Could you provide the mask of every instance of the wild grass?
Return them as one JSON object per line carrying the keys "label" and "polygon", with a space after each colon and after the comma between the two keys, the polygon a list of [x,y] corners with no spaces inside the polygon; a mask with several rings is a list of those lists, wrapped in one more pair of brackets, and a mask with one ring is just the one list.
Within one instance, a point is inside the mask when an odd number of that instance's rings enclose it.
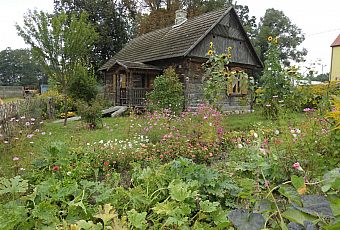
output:
{"label": "wild grass", "polygon": [[[45,152],[46,148],[53,142],[60,142],[68,147],[73,148],[82,147],[86,145],[101,141],[105,142],[116,139],[121,140],[132,138],[134,134],[141,131],[132,127],[134,123],[135,128],[138,122],[146,122],[142,117],[133,118],[129,117],[121,117],[119,118],[103,118],[103,128],[92,130],[86,129],[86,126],[80,121],[70,121],[65,128],[62,123],[55,123],[49,122],[45,123],[39,131],[35,132],[32,138],[21,137],[19,140],[15,140],[7,144],[0,143],[0,176],[12,176],[21,168],[27,170],[32,160]],[[273,121],[267,121],[261,114],[261,110],[253,113],[238,114],[226,116],[222,121],[222,125],[226,131],[241,130],[245,131],[250,130],[259,125],[266,126],[271,126],[275,125],[280,126],[294,125],[300,123],[307,118],[302,114],[290,114],[284,119]],[[159,130],[160,135],[156,135],[158,139],[162,137],[161,133],[165,130]],[[13,161],[14,156],[20,158],[20,161]],[[153,141],[151,136],[149,141]]]}

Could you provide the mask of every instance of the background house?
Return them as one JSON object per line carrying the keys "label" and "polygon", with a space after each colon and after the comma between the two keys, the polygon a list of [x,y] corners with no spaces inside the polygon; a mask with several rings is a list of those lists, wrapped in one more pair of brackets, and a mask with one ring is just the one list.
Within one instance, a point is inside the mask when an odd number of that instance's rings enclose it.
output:
{"label": "background house", "polygon": [[[195,18],[187,19],[185,10],[180,10],[176,12],[176,20],[175,25],[145,34],[136,38],[131,41],[119,52],[99,69],[104,72],[104,77],[107,88],[107,94],[115,105],[124,105],[139,106],[144,104],[146,92],[152,89],[153,80],[167,67],[173,66],[185,87],[185,108],[192,108],[203,102],[202,78],[203,74],[202,64],[207,61],[207,54],[210,42],[213,42],[215,48],[217,53],[226,52],[228,47],[232,47],[232,56],[230,68],[246,71],[249,75],[253,75],[255,69],[262,68],[262,64],[253,47],[234,9],[232,7],[228,9],[224,9],[204,14]],[[240,106],[247,107],[243,100],[246,96],[244,92],[240,92],[239,82],[233,82],[233,93],[225,98],[223,109],[228,110],[239,109]]]}
{"label": "background house", "polygon": [[332,44],[331,43],[332,51],[331,64],[330,79],[331,81],[340,80],[340,33],[338,36]]}

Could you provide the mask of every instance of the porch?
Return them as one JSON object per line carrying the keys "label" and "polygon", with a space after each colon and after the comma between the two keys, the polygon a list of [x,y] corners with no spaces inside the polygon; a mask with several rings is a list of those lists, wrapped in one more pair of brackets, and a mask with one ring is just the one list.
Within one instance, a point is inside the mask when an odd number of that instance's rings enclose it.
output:
{"label": "porch", "polygon": [[106,84],[105,94],[108,99],[112,101],[113,105],[121,105],[137,107],[144,107],[146,104],[146,94],[152,90],[153,81],[157,75],[161,74],[162,70],[156,66],[148,65],[143,63],[123,61],[116,61],[112,66],[105,74],[105,86]]}

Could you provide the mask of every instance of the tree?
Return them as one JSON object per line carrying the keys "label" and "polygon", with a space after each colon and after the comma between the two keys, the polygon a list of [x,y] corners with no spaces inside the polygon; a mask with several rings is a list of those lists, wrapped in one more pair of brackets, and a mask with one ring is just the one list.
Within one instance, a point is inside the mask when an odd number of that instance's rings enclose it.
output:
{"label": "tree", "polygon": [[124,46],[123,45],[127,43],[133,33],[135,12],[133,2],[125,1],[121,2],[109,0],[54,0],[54,5],[55,13],[65,12],[69,15],[76,14],[79,16],[83,11],[87,12],[89,21],[91,22],[95,30],[99,35],[99,37],[95,44],[94,48],[91,52],[91,62],[94,66],[96,70]]}
{"label": "tree", "polygon": [[33,59],[30,50],[26,49],[19,49],[13,50],[9,47],[0,52],[0,85],[33,85],[37,86],[39,82],[38,81],[43,79],[45,75],[41,72],[41,68],[38,65]]}
{"label": "tree", "polygon": [[[34,10],[29,12],[24,18],[24,26],[22,27],[16,25],[18,33],[31,48],[33,56],[42,67],[45,73],[56,83],[57,87],[64,96],[64,111],[67,115],[67,98],[69,94],[69,85],[73,78],[78,74],[77,71],[79,65],[84,66],[88,66],[89,62],[89,54],[93,47],[94,42],[98,36],[91,24],[88,22],[86,13],[80,13],[79,19],[75,14],[71,15],[71,19],[69,23],[67,13],[63,12],[54,16]],[[67,121],[67,116],[65,116],[64,126]]]}
{"label": "tree", "polygon": [[138,9],[143,12],[147,11],[149,13],[139,14],[138,18],[139,30],[139,34],[143,34],[154,30],[164,28],[173,25],[175,20],[175,11],[181,8],[187,9],[188,17],[193,17],[212,11],[220,9],[225,7],[233,6],[238,14],[249,36],[253,37],[255,33],[256,23],[256,18],[253,16],[249,16],[249,10],[248,6],[243,5],[239,5],[233,0],[172,0],[160,1],[150,0],[144,0],[142,6]]}
{"label": "tree", "polygon": [[261,59],[264,63],[266,59],[265,54],[269,48],[268,44],[267,39],[270,36],[274,38],[278,37],[279,41],[278,48],[282,51],[279,58],[285,66],[289,66],[292,59],[297,62],[301,62],[307,53],[307,49],[297,50],[298,46],[303,42],[305,38],[303,34],[302,35],[302,30],[292,23],[290,19],[281,11],[270,8],[272,9],[267,9],[265,15],[260,20],[257,31],[256,38],[253,42]]}
{"label": "tree", "polygon": [[315,77],[310,77],[309,80],[314,81],[318,81],[325,82],[329,81],[329,73],[324,73],[320,74]]}

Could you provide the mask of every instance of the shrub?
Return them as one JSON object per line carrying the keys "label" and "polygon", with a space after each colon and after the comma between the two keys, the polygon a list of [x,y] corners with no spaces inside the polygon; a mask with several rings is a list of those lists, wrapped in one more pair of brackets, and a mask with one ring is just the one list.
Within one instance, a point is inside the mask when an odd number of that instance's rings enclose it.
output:
{"label": "shrub", "polygon": [[97,100],[93,100],[89,102],[82,101],[78,101],[77,108],[78,108],[78,112],[81,116],[83,121],[84,120],[87,123],[88,127],[88,128],[93,129],[97,128],[100,122],[101,124],[102,120],[102,115],[101,113],[102,107],[99,101]]}
{"label": "shrub", "polygon": [[93,71],[89,73],[88,69],[82,66],[78,66],[76,72],[77,73],[71,81],[69,88],[69,94],[74,100],[78,100],[78,99],[86,101],[90,101],[94,99],[98,93],[97,82]]}
{"label": "shrub", "polygon": [[154,87],[153,91],[148,94],[147,98],[149,102],[148,107],[149,110],[153,111],[157,110],[168,109],[176,113],[180,113],[183,109],[184,101],[184,94],[183,85],[180,81],[177,74],[175,72],[174,68],[171,67],[165,70],[164,74],[157,77],[154,82]]}

